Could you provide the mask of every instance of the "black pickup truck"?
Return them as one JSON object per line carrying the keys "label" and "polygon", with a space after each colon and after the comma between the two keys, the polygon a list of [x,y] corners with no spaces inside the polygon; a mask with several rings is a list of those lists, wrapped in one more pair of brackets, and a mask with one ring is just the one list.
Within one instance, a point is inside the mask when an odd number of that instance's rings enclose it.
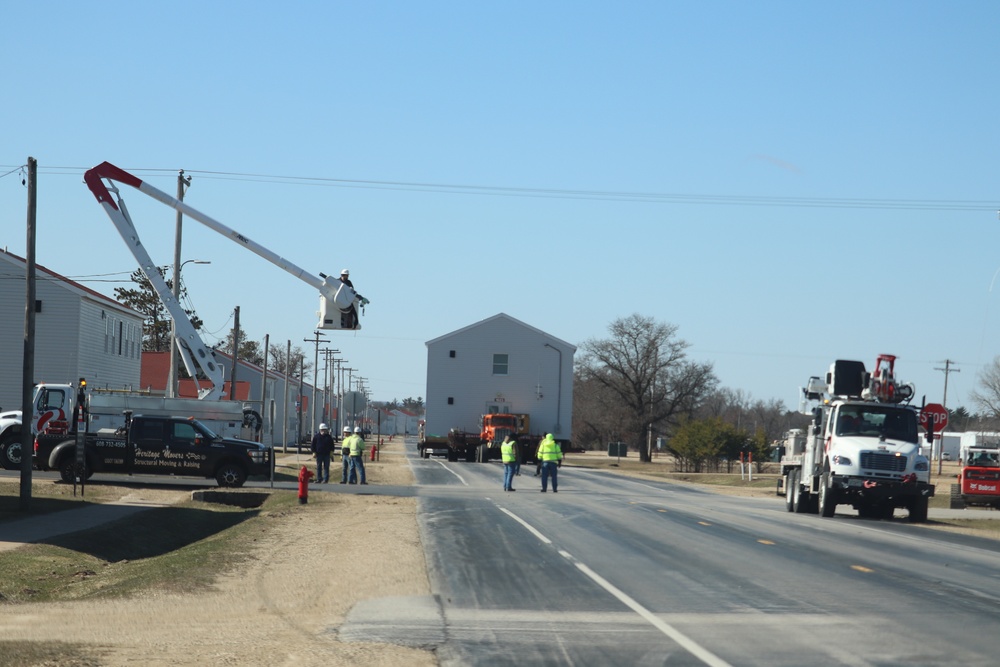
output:
{"label": "black pickup truck", "polygon": [[[96,472],[133,474],[176,475],[214,478],[222,487],[241,487],[250,476],[270,476],[273,463],[273,450],[257,442],[221,437],[197,420],[177,417],[155,417],[133,416],[123,432],[87,433],[83,435],[85,458],[84,479]],[[35,441],[34,464],[38,470],[58,470],[63,480],[69,484],[79,477],[79,466],[76,451],[76,434],[39,434]]]}

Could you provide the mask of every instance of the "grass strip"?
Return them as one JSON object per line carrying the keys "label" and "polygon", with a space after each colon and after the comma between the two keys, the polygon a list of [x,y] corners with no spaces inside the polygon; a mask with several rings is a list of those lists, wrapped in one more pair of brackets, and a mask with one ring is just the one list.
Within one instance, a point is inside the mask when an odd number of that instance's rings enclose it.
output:
{"label": "grass strip", "polygon": [[[296,493],[289,491],[276,491],[257,509],[244,509],[226,505],[189,501],[175,506],[149,509],[93,529],[69,534],[0,554],[0,604],[76,600],[126,596],[151,591],[182,593],[199,591],[211,587],[219,574],[232,570],[248,559],[255,541],[268,531],[268,523],[285,514],[297,503]],[[307,512],[336,500],[332,497],[317,496]]]}

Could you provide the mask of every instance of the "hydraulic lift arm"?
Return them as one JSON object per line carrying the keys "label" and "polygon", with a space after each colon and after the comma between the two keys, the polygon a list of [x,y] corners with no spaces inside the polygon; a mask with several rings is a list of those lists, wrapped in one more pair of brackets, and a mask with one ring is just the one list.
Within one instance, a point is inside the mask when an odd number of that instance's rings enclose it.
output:
{"label": "hydraulic lift arm", "polygon": [[320,291],[320,320],[316,328],[328,330],[360,330],[359,309],[369,302],[338,279],[321,274],[317,276],[309,273],[245,236],[112,164],[105,162],[85,172],[84,181],[114,224],[175,322],[179,349],[186,369],[192,377],[196,377],[193,364],[197,364],[213,384],[211,389],[199,389],[199,399],[214,399],[221,396],[223,384],[222,369],[215,363],[211,352],[203,342],[142,244],[132,222],[115,182],[130,186],[192,218],[248,249],[307,283]]}

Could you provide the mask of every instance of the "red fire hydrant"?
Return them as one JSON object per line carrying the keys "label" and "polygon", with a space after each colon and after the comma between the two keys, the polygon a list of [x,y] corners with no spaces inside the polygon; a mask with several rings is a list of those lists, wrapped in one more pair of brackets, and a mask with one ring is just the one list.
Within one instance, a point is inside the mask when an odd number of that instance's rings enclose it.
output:
{"label": "red fire hydrant", "polygon": [[375,461],[376,459],[377,449],[377,445],[373,444],[371,448],[369,461]]}
{"label": "red fire hydrant", "polygon": [[305,466],[302,466],[298,476],[299,485],[298,488],[298,496],[299,504],[308,504],[308,484],[314,476],[314,473]]}

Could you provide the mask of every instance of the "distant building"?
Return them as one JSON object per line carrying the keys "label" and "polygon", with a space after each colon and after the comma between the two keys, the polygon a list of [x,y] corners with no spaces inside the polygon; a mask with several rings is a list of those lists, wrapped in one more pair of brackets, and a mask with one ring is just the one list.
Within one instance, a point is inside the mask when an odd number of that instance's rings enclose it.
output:
{"label": "distant building", "polygon": [[[243,402],[257,412],[262,422],[261,443],[280,446],[282,442],[293,444],[299,436],[301,423],[301,434],[303,438],[311,436],[314,419],[317,426],[323,421],[336,422],[336,409],[334,397],[326,398],[320,390],[315,419],[308,412],[313,404],[313,385],[309,383],[300,384],[297,377],[286,378],[284,374],[268,369],[265,392],[262,403],[261,387],[264,374],[262,367],[240,360],[236,376],[236,387],[234,399]],[[142,363],[142,388],[158,395],[165,395],[169,366],[169,352],[144,352]],[[178,382],[178,396],[184,398],[197,398],[197,387],[191,378],[181,378]],[[214,359],[222,369],[224,377],[231,378],[232,357],[218,352]],[[226,379],[222,395],[224,399],[229,399],[231,382]]]}
{"label": "distant building", "polygon": [[[84,376],[92,388],[139,389],[140,383],[143,315],[114,300],[41,266],[36,264],[34,358],[34,382],[74,383]],[[26,282],[26,259],[0,249],[0,311],[5,314],[0,323],[0,407],[9,410],[20,409],[22,400]]]}
{"label": "distant building", "polygon": [[551,433],[559,440],[571,440],[574,346],[501,312],[494,316],[427,342],[426,435],[445,435],[451,429],[472,432],[479,432],[482,414],[497,413],[529,414],[532,433]]}

